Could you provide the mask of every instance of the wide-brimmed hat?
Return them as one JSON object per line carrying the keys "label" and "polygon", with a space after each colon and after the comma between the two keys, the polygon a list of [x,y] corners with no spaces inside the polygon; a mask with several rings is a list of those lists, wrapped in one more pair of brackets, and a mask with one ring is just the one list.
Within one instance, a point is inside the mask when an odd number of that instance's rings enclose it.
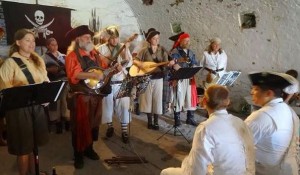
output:
{"label": "wide-brimmed hat", "polygon": [[146,40],[149,42],[153,36],[154,37],[155,35],[159,35],[160,33],[160,32],[153,28],[150,28],[146,34],[145,33],[146,37]]}
{"label": "wide-brimmed hat", "polygon": [[83,25],[79,26],[70,30],[70,32],[69,30],[65,36],[66,39],[70,41],[75,40],[76,38],[85,34],[90,34],[92,37],[94,34],[94,32],[93,32],[89,29],[87,25]]}
{"label": "wide-brimmed hat", "polygon": [[293,79],[294,79],[293,77],[289,75],[284,73],[270,72],[256,72],[252,73],[249,73],[249,78],[253,86],[262,86],[266,87],[270,89],[283,89],[292,84]]}

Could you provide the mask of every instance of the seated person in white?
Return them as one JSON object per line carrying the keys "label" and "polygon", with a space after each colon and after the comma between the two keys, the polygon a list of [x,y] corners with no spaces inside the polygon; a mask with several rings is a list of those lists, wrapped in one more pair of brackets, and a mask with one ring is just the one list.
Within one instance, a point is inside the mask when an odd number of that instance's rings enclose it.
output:
{"label": "seated person in white", "polygon": [[229,92],[226,87],[218,85],[211,85],[205,92],[203,100],[203,104],[207,111],[208,111],[209,117],[205,122],[199,124],[199,125],[196,129],[191,150],[188,156],[184,159],[180,168],[170,168],[164,169],[161,173],[161,175],[205,175],[209,174],[220,175],[237,175],[254,174],[255,170],[255,163],[253,139],[250,130],[242,120],[228,113],[226,109],[230,102],[229,97]]}
{"label": "seated person in white", "polygon": [[299,120],[295,112],[285,103],[281,97],[283,89],[291,84],[291,76],[283,73],[269,72],[258,72],[249,74],[249,77],[253,85],[251,91],[252,100],[254,104],[262,107],[258,110],[253,112],[245,121],[252,131],[254,138],[254,142],[256,150],[256,175],[298,175],[298,166],[297,162],[298,142],[299,135],[298,131],[299,125]]}

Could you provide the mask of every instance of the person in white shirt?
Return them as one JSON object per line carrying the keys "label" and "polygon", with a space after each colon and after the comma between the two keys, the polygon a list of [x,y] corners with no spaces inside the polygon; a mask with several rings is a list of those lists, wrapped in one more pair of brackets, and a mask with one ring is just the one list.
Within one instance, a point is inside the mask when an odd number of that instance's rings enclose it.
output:
{"label": "person in white shirt", "polygon": [[255,155],[252,135],[250,130],[242,120],[228,113],[226,109],[230,102],[229,97],[229,92],[226,87],[218,85],[211,85],[205,92],[203,100],[203,104],[208,112],[209,116],[208,120],[200,124],[196,129],[191,150],[188,156],[184,159],[180,168],[170,168],[164,169],[161,173],[161,175],[205,175],[209,174],[220,175],[231,175],[235,174],[240,175],[249,175],[255,173]]}
{"label": "person in white shirt", "polygon": [[256,150],[256,175],[298,175],[298,166],[297,162],[298,142],[299,135],[298,131],[299,125],[299,120],[295,112],[285,103],[281,97],[283,89],[291,84],[291,76],[283,73],[269,72],[257,72],[255,73],[250,73],[249,77],[253,85],[251,91],[252,100],[254,104],[262,107],[258,110],[253,112],[245,121],[252,131],[254,138],[254,142]]}
{"label": "person in white shirt", "polygon": [[210,44],[204,52],[202,60],[200,62],[200,67],[204,67],[200,70],[200,78],[202,86],[205,88],[214,80],[218,79],[219,78],[226,72],[227,62],[227,55],[223,49],[221,47],[221,39],[219,38],[214,38],[210,40]]}
{"label": "person in white shirt", "polygon": [[[123,68],[121,65],[119,72],[112,76],[110,83],[112,87],[112,93],[108,94],[107,96],[103,98],[102,103],[102,123],[107,123],[108,127],[106,133],[106,137],[112,137],[114,132],[113,124],[112,119],[114,112],[119,119],[121,124],[122,132],[122,140],[125,144],[129,141],[128,132],[127,133],[128,124],[130,121],[129,107],[130,105],[130,97],[116,98],[117,96],[123,81],[126,77],[128,73],[125,67],[130,67],[132,64],[132,58],[131,54],[129,50],[130,43],[128,42],[124,45],[120,43],[119,38],[119,32],[116,26],[110,26],[103,30],[103,36],[107,37],[107,43],[100,45],[97,49],[102,57],[108,58],[110,64],[116,61],[119,65],[123,64]],[[123,48],[123,45],[126,47],[121,51],[119,55],[116,54]]]}

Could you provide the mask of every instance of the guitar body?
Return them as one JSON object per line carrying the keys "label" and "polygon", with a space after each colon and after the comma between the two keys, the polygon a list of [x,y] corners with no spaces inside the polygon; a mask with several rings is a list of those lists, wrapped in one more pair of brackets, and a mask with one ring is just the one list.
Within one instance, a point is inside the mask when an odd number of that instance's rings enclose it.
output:
{"label": "guitar body", "polygon": [[[105,81],[106,78],[103,79],[105,80],[89,79],[85,79],[84,82],[87,87],[91,89],[98,89],[102,87],[103,85],[104,87]],[[95,72],[99,74],[104,74],[103,70],[101,68],[97,67],[92,67],[88,69],[87,68],[86,72]]]}
{"label": "guitar body", "polygon": [[[144,67],[141,70],[138,66],[134,65],[131,66],[129,72],[130,76],[134,77],[137,76],[142,76],[146,74],[150,74],[152,72],[157,68],[158,64],[161,65],[162,65],[161,63],[149,62],[143,62]],[[166,64],[169,62],[164,62],[162,63]]]}

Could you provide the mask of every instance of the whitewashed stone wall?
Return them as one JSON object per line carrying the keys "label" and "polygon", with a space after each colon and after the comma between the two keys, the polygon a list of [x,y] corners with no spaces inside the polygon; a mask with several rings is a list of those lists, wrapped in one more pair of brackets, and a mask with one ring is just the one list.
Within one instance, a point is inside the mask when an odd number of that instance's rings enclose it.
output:
{"label": "whitewashed stone wall", "polygon": [[[167,48],[171,48],[172,42],[167,38],[173,35],[171,30],[170,23],[175,22],[181,22],[183,31],[188,32],[192,36],[191,47],[195,52],[198,59],[202,59],[202,53],[208,43],[209,38],[219,36],[222,40],[223,47],[228,55],[228,70],[238,70],[243,72],[233,87],[229,87],[232,93],[233,103],[233,108],[238,111],[243,103],[242,98],[249,94],[250,84],[246,74],[251,71],[271,70],[284,72],[289,69],[295,69],[300,73],[300,60],[299,56],[300,50],[300,32],[298,31],[300,27],[300,0],[253,0],[249,1],[243,0],[154,0],[154,4],[149,6],[143,5],[142,0],[38,0],[39,4],[50,5],[54,5],[75,9],[72,13],[72,26],[83,24],[87,24],[90,17],[92,8],[96,8],[97,12],[101,20],[102,27],[112,24],[118,24],[121,28],[122,37],[125,38],[132,33],[147,29],[153,27],[161,32],[161,44]],[[245,12],[253,12],[256,16],[257,23],[256,28],[240,30],[239,21],[239,14]],[[36,0],[13,0],[16,2],[29,3],[34,4]]]}
{"label": "whitewashed stone wall", "polygon": [[[299,30],[300,26],[300,0],[253,0],[249,1],[243,0],[185,0],[177,5],[170,6],[178,0],[155,0],[152,6],[146,6],[136,0],[127,0],[135,13],[143,29],[154,27],[161,32],[162,44],[169,48],[172,46],[172,42],[166,39],[172,35],[170,27],[170,23],[175,22],[182,22],[182,30],[188,32],[192,37],[191,47],[196,53],[198,59],[202,59],[202,53],[208,43],[209,38],[217,36],[221,38],[223,47],[228,55],[228,70],[241,70],[242,74],[234,86],[229,88],[232,92],[234,110],[240,110],[241,104],[243,97],[249,94],[250,86],[250,82],[246,74],[251,71],[271,70],[274,71],[285,71],[292,68],[300,72],[300,58],[299,54],[300,50],[300,34]],[[256,15],[257,23],[256,28],[242,30],[239,26],[239,14],[244,12],[252,12]]]}

